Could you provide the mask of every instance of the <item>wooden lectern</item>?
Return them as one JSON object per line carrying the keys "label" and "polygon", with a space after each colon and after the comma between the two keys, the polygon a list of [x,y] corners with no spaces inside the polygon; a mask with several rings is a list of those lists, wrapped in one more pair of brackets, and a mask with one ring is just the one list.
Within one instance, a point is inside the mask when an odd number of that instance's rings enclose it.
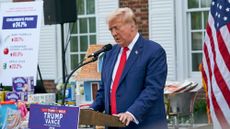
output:
{"label": "wooden lectern", "polygon": [[102,113],[89,109],[81,109],[80,112],[79,124],[82,125],[88,125],[99,126],[116,127],[125,127],[125,124],[124,124],[120,121],[118,117]]}

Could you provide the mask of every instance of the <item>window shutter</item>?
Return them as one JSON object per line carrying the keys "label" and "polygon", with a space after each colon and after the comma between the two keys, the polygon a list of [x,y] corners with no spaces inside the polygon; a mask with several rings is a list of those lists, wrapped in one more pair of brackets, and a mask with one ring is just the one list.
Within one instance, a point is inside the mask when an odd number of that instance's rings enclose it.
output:
{"label": "window shutter", "polygon": [[44,26],[44,24],[41,28],[40,36],[39,53],[39,59],[38,61],[42,75],[42,78],[45,79],[52,79],[52,80],[56,79],[57,75],[57,58],[62,58],[57,56],[57,48],[56,29],[56,25],[50,25]]}
{"label": "window shutter", "polygon": [[162,46],[165,50],[167,55],[168,71],[167,81],[168,80],[175,80],[176,78],[176,70],[175,63],[176,65],[175,48],[175,33],[174,12],[174,1],[172,0],[149,0],[149,32],[150,30],[149,37],[150,39],[162,45]]}
{"label": "window shutter", "polygon": [[106,19],[109,13],[110,13],[119,7],[119,1],[117,0],[98,0],[97,3],[96,12],[97,10],[96,14],[97,18],[97,43],[101,44],[105,44],[112,43],[114,42],[113,36],[112,38],[110,31],[108,29],[107,22],[106,24]]}

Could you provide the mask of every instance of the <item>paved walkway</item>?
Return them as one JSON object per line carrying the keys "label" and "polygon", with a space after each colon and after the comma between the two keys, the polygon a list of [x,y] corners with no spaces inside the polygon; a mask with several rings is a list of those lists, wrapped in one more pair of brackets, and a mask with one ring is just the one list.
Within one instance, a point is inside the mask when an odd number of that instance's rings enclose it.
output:
{"label": "paved walkway", "polygon": [[[178,128],[181,129],[213,129],[212,125],[202,124],[195,124],[193,128],[184,126]],[[101,128],[78,128],[81,129],[103,129]],[[171,126],[169,126],[169,129],[176,129]]]}
{"label": "paved walkway", "polygon": [[[213,129],[212,125],[204,124],[196,124],[192,127],[184,126],[180,126],[179,129]],[[174,127],[170,126],[169,125],[169,129],[176,129]]]}

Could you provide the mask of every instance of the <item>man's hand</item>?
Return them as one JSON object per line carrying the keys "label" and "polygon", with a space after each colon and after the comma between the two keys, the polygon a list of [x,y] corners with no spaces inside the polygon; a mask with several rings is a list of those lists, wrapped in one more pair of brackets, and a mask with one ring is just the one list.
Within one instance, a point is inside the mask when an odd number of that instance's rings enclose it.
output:
{"label": "man's hand", "polygon": [[125,113],[114,114],[114,115],[119,117],[119,120],[127,126],[128,126],[130,122],[134,120],[132,116],[128,113],[127,112]]}

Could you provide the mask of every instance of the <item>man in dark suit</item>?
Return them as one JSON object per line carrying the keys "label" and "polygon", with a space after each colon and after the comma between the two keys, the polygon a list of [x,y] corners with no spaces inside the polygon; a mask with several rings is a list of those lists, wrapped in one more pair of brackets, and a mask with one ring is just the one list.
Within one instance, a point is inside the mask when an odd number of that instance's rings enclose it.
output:
{"label": "man in dark suit", "polygon": [[164,104],[163,94],[167,73],[167,69],[166,54],[163,48],[155,42],[145,39],[139,34],[136,20],[133,11],[129,8],[120,8],[110,14],[107,20],[109,29],[117,44],[113,46],[112,50],[105,52],[102,69],[102,78],[100,88],[97,93],[96,99],[90,107],[95,110],[118,116],[121,121],[126,124],[125,129],[167,129],[167,125]]}

